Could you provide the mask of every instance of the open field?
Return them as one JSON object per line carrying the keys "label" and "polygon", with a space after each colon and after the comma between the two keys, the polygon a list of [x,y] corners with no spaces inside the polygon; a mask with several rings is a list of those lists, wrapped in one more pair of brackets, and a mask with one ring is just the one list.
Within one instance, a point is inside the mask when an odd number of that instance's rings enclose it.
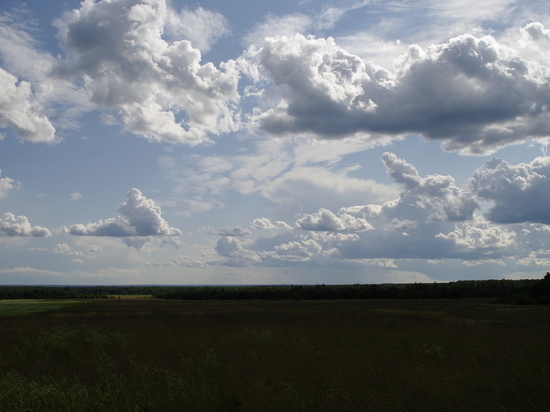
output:
{"label": "open field", "polygon": [[[320,301],[190,301],[147,299],[97,299],[79,302],[53,301],[0,303],[0,411],[154,411],[163,410],[196,411],[550,411],[549,385],[550,376],[550,308],[543,306],[511,306],[490,304],[485,300],[374,300]],[[27,309],[19,314],[12,312],[16,306]],[[28,312],[32,306],[43,311]]]}
{"label": "open field", "polygon": [[15,316],[28,315],[56,310],[68,307],[79,303],[78,301],[66,300],[59,301],[57,300],[29,299],[21,299],[19,300],[0,300],[0,316]]}

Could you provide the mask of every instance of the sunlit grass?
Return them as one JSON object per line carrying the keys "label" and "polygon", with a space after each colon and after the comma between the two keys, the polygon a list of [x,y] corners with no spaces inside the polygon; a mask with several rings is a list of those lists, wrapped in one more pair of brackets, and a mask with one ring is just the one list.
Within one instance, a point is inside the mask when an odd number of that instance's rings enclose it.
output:
{"label": "sunlit grass", "polygon": [[120,299],[132,299],[130,300],[139,299],[148,299],[154,297],[151,295],[143,295],[145,294],[137,295],[123,295],[117,294],[119,295],[106,295],[107,298]]}
{"label": "sunlit grass", "polygon": [[63,309],[52,315],[4,317],[0,321],[0,411],[95,411],[99,410],[148,411],[168,410],[189,411],[498,411],[550,410],[547,388],[550,377],[550,317],[548,311],[514,310],[480,301],[465,301],[231,302],[197,302],[110,299],[91,301]]}
{"label": "sunlit grass", "polygon": [[33,299],[21,299],[19,300],[0,300],[0,316],[15,316],[36,314],[42,312],[53,311],[68,307],[77,303],[77,301],[63,300],[64,301]]}

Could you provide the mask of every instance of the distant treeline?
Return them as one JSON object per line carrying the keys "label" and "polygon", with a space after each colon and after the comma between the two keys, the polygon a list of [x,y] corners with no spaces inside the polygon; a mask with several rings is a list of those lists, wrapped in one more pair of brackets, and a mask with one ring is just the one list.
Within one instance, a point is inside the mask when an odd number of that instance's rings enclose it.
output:
{"label": "distant treeline", "polygon": [[107,298],[111,295],[158,295],[174,291],[178,287],[166,286],[0,286],[0,299],[80,299]]}
{"label": "distant treeline", "polygon": [[448,299],[471,298],[497,298],[496,302],[520,304],[550,304],[550,272],[542,280],[476,280],[441,283],[389,284],[321,285],[249,286],[98,286],[74,287],[68,286],[56,287],[34,286],[0,286],[0,299],[67,299],[90,298],[107,298],[111,295],[151,295],[156,298],[190,300],[235,300],[254,299],[277,300],[313,300],[336,299]]}
{"label": "distant treeline", "polygon": [[502,303],[532,304],[537,303],[550,303],[550,275],[542,280],[490,280],[460,281],[445,283],[383,284],[379,285],[360,284],[350,285],[300,285],[278,286],[228,286],[181,287],[163,294],[156,294],[157,298],[191,300],[209,300],[226,299],[230,300],[247,299],[305,300],[342,299],[446,299],[469,298],[499,298]]}

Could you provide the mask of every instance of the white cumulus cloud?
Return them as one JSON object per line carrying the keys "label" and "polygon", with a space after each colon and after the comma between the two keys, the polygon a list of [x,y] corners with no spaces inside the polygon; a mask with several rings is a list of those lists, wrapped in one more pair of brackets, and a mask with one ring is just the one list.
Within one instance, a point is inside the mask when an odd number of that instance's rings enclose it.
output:
{"label": "white cumulus cloud", "polygon": [[550,157],[539,157],[528,163],[522,163],[515,165],[510,164],[504,160],[496,158],[486,163],[481,168],[477,169],[470,180],[471,190],[482,200],[494,203],[486,215],[489,220],[499,223],[536,222],[546,224],[550,223]]}
{"label": "white cumulus cloud", "polygon": [[417,197],[420,201],[429,205],[433,210],[432,218],[436,220],[446,220],[453,221],[468,220],[472,218],[474,212],[478,206],[471,196],[455,185],[454,179],[450,176],[434,175],[430,175],[424,178],[420,177],[415,167],[391,153],[387,152],[383,154],[382,159],[386,167],[391,178],[397,183],[403,186],[406,190],[402,193],[402,197],[405,196]]}
{"label": "white cumulus cloud", "polygon": [[368,230],[372,230],[373,228],[369,222],[362,218],[358,218],[345,213],[337,215],[329,210],[321,208],[318,212],[311,214],[307,214],[296,221],[296,226],[302,230],[319,231],[335,231],[358,232]]}
{"label": "white cumulus cloud", "polygon": [[59,244],[56,244],[54,248],[52,249],[52,253],[65,255],[82,257],[83,253],[80,251],[76,251],[71,248],[67,243],[63,243]]}
{"label": "white cumulus cloud", "polygon": [[1,68],[0,69],[0,100],[0,127],[12,129],[19,139],[35,142],[54,142],[56,138],[55,134],[56,130],[48,118],[45,114],[45,108],[40,100],[36,96],[31,83],[26,81],[21,81],[12,74]]}
{"label": "white cumulus cloud", "polygon": [[14,180],[10,178],[4,177],[6,178],[0,178],[0,198],[2,198],[6,197],[9,192],[19,187],[20,185],[19,183]]}
{"label": "white cumulus cloud", "polygon": [[46,228],[38,226],[32,226],[26,216],[16,216],[12,213],[6,212],[0,220],[0,236],[15,237],[48,237],[52,236],[51,232]]}
{"label": "white cumulus cloud", "polygon": [[[424,48],[414,45],[396,60],[393,71],[386,70],[347,52],[336,44],[334,40],[294,34],[289,36],[269,37],[261,44],[250,47],[245,55],[248,62],[258,68],[258,74],[271,83],[272,92],[262,94],[264,107],[254,118],[259,128],[275,135],[301,134],[324,139],[339,139],[357,135],[372,141],[417,133],[427,139],[442,141],[447,150],[456,150],[466,153],[489,153],[507,145],[533,140],[545,140],[550,133],[549,118],[550,87],[547,80],[548,62],[540,59],[528,59],[528,54],[501,43],[491,36],[478,37],[468,34],[451,38],[448,42]],[[536,46],[547,41],[543,26],[539,25],[526,28]]]}
{"label": "white cumulus cloud", "polygon": [[127,201],[119,205],[118,210],[118,219],[111,218],[94,223],[82,224],[76,224],[64,229],[69,233],[73,235],[88,236],[95,236],[118,237],[124,238],[126,244],[139,248],[152,238],[157,237],[170,242],[170,237],[176,237],[182,234],[181,230],[169,226],[167,222],[161,215],[161,208],[155,205],[154,201],[143,196],[140,190],[134,188],[127,193]]}
{"label": "white cumulus cloud", "polygon": [[252,226],[257,229],[265,230],[284,229],[292,229],[290,228],[292,227],[283,221],[276,221],[274,225],[268,218],[264,217],[260,218],[255,218],[252,222]]}
{"label": "white cumulus cloud", "polygon": [[[66,53],[66,57],[57,68],[56,75],[69,79],[82,79],[91,96],[92,101],[101,108],[119,110],[126,130],[152,140],[195,145],[209,140],[207,133],[218,134],[235,130],[238,126],[231,107],[238,98],[237,88],[238,74],[232,64],[225,64],[220,70],[211,63],[201,64],[201,53],[189,40],[167,41],[163,38],[164,30],[169,27],[177,32],[183,30],[191,20],[205,21],[220,17],[199,8],[194,12],[175,13],[164,0],[122,0],[95,2],[91,0],[84,0],[79,8],[67,13],[56,22],[62,46]],[[210,35],[200,34],[193,35],[191,40],[200,43],[201,47],[206,47],[216,35],[216,31]]]}

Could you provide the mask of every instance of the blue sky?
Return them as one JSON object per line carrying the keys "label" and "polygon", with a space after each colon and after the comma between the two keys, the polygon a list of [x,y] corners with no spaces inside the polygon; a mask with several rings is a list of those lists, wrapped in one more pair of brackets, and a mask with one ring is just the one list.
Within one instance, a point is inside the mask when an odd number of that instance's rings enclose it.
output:
{"label": "blue sky", "polygon": [[550,7],[544,1],[278,1],[223,1],[105,0],[101,1],[2,2],[0,14],[0,284],[279,284],[423,282],[495,278],[540,278],[550,265],[550,158],[547,154],[550,132]]}

